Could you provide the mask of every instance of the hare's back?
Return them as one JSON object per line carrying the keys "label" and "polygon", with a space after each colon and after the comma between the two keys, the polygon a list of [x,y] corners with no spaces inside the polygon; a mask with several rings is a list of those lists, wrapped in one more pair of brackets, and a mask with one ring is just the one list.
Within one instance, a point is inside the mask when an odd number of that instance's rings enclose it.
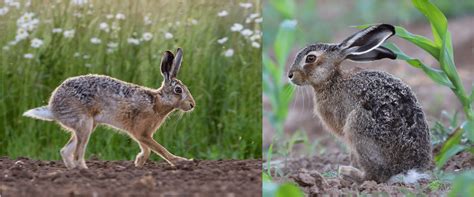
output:
{"label": "hare's back", "polygon": [[425,141],[429,138],[428,127],[422,109],[410,87],[399,79],[388,73],[379,71],[375,71],[365,70],[354,75],[348,80],[346,84],[350,93],[357,101],[357,105],[365,110],[369,111],[375,124],[373,127],[376,132],[373,133],[374,137],[386,140],[400,139],[403,141],[410,140]]}
{"label": "hare's back", "polygon": [[107,76],[99,75],[94,75],[86,75],[69,78],[62,83],[54,92],[50,100],[50,105],[53,106],[63,104],[71,105],[72,104],[79,104],[85,106],[96,105],[100,102],[106,102],[125,101],[131,98],[140,90],[139,86],[127,83]]}

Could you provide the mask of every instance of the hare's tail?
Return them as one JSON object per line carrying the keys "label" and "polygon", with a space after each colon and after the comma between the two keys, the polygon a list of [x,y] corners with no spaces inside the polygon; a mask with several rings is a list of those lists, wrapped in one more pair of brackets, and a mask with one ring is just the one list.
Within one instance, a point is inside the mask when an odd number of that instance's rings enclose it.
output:
{"label": "hare's tail", "polygon": [[48,106],[44,106],[32,109],[31,109],[23,113],[23,116],[29,117],[42,120],[49,121],[53,121],[55,118],[51,111],[49,110]]}
{"label": "hare's tail", "polygon": [[401,173],[397,175],[391,177],[389,181],[387,182],[391,183],[395,183],[400,182],[407,184],[410,184],[415,183],[422,179],[430,179],[430,175],[426,173],[420,172],[414,169],[412,169],[405,173]]}

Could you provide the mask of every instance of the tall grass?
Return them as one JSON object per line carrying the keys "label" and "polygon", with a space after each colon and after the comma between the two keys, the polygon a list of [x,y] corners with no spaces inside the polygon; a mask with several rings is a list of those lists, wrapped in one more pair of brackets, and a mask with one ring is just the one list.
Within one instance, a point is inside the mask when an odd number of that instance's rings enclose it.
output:
{"label": "tall grass", "polygon": [[[69,135],[56,124],[22,117],[22,113],[28,109],[47,104],[50,94],[61,82],[69,77],[90,73],[104,74],[126,81],[158,89],[162,80],[159,66],[161,55],[165,50],[174,50],[178,47],[184,48],[184,62],[178,77],[189,87],[196,101],[196,109],[190,113],[175,112],[155,134],[155,139],[173,153],[184,157],[202,159],[261,158],[261,53],[258,45],[261,36],[258,16],[250,14],[259,13],[259,0],[251,1],[253,7],[237,6],[241,1],[196,0],[160,1],[147,0],[127,1],[100,0],[94,1],[44,1],[21,2],[18,9],[13,5],[0,5],[9,8],[8,12],[0,17],[0,44],[3,48],[0,53],[0,155],[12,157],[25,156],[37,159],[59,159],[59,150],[68,140]],[[132,160],[139,151],[138,145],[127,136],[118,134],[107,127],[98,127],[92,135],[88,147],[86,157],[94,155],[102,159]],[[26,13],[34,13],[33,18],[39,19],[39,23],[23,41],[13,42],[18,34],[19,18]],[[240,31],[231,31],[231,27],[236,22],[253,32],[250,36]],[[35,37],[44,43],[37,49],[31,46]],[[69,39],[64,30],[75,30],[74,36]],[[229,39],[222,45],[216,41],[225,37]],[[227,16],[219,17],[218,12],[227,11]],[[151,33],[152,39],[145,38]]]}

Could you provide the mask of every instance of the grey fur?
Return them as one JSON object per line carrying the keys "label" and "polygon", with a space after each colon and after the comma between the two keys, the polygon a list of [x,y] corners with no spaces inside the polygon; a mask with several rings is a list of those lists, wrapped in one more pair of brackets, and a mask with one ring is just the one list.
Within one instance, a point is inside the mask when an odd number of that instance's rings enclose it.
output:
{"label": "grey fur", "polygon": [[[351,159],[353,167],[345,167],[341,169],[341,174],[359,182],[365,180],[374,180],[378,182],[385,182],[391,177],[400,173],[405,173],[412,169],[423,171],[429,168],[431,164],[431,150],[429,129],[423,112],[412,90],[399,79],[385,72],[366,70],[355,68],[348,71],[340,68],[340,63],[348,56],[340,54],[342,49],[338,45],[316,44],[307,47],[299,52],[289,72],[292,82],[298,85],[308,85],[313,87],[314,91],[315,111],[326,126],[339,137],[343,139],[351,149]],[[316,61],[312,63],[305,63],[305,56],[310,53],[319,54]]]}

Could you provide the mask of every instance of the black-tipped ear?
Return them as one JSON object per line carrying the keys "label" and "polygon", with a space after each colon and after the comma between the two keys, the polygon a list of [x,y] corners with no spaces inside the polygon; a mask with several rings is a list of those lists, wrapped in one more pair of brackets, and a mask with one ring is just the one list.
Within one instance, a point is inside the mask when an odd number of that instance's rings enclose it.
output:
{"label": "black-tipped ear", "polygon": [[174,55],[169,51],[165,51],[162,57],[161,62],[161,72],[165,80],[165,81],[169,81],[171,78],[171,71],[173,63],[174,57]]}
{"label": "black-tipped ear", "polygon": [[387,24],[381,24],[379,25],[371,26],[360,31],[352,35],[343,41],[339,46],[344,55],[361,55],[369,52],[376,49],[383,44],[384,41],[390,37],[395,34],[395,30],[394,26]]}
{"label": "black-tipped ear", "polygon": [[176,58],[175,56],[171,72],[171,78],[176,77],[178,73],[181,66],[182,60],[183,52],[181,48],[178,48],[176,54]]}
{"label": "black-tipped ear", "polygon": [[382,46],[380,46],[366,53],[358,55],[353,55],[351,54],[345,57],[348,59],[355,61],[372,61],[381,59],[386,58],[392,59],[396,59],[397,55],[389,49]]}

